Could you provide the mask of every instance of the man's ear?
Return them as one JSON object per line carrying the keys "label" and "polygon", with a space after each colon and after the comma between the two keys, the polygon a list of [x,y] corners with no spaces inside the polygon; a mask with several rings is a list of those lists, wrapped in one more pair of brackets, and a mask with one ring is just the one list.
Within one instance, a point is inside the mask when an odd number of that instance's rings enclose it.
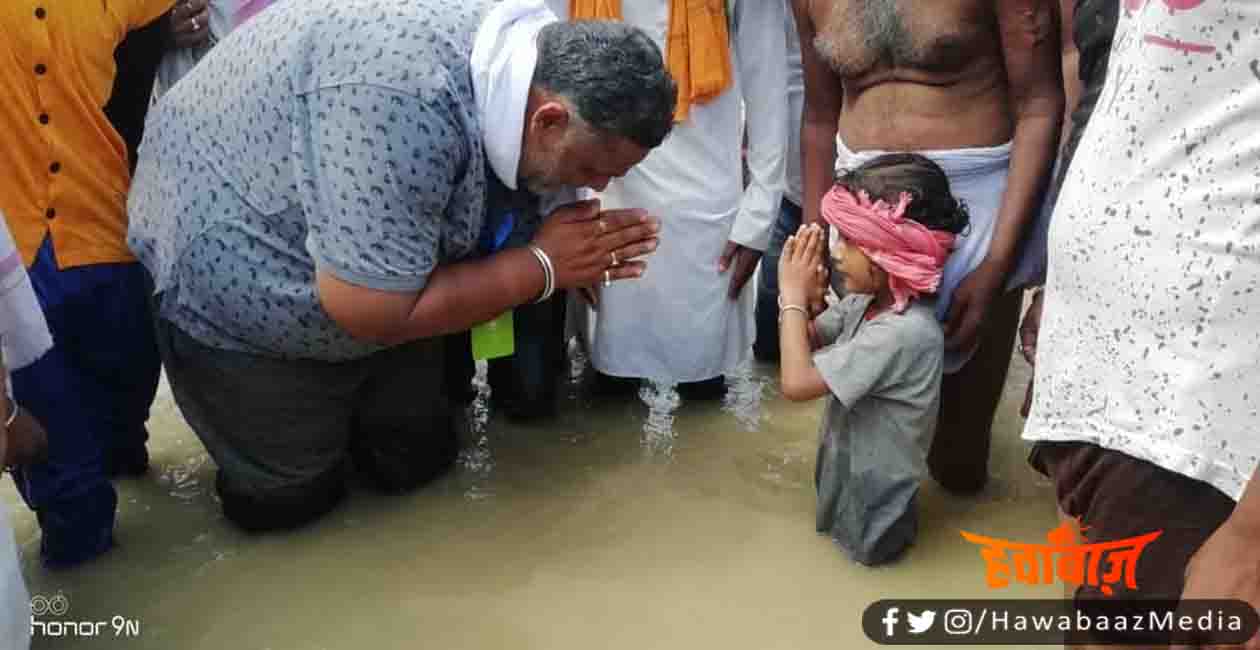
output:
{"label": "man's ear", "polygon": [[564,103],[557,101],[546,101],[534,113],[531,119],[533,129],[541,133],[563,132],[569,126],[571,119],[568,107]]}

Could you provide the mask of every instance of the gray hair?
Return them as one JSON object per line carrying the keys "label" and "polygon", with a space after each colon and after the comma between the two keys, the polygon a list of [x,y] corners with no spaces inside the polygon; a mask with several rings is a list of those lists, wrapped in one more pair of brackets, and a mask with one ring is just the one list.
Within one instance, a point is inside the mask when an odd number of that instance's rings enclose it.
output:
{"label": "gray hair", "polygon": [[539,57],[533,80],[535,86],[558,95],[571,103],[580,118],[597,133],[627,138],[640,146],[651,149],[659,145],[672,129],[677,90],[674,81],[667,72],[660,48],[642,31],[624,23],[612,21],[574,21],[554,23],[543,28],[537,38]]}

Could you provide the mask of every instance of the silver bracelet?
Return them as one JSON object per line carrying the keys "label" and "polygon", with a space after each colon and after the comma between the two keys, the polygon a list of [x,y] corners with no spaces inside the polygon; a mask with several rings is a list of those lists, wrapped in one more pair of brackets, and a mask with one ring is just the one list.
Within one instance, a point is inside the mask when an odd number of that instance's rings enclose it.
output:
{"label": "silver bracelet", "polygon": [[529,248],[542,267],[544,272],[544,290],[540,297],[534,301],[534,304],[542,303],[551,298],[555,290],[555,274],[554,267],[548,255],[540,247],[531,244]]}
{"label": "silver bracelet", "polygon": [[810,319],[810,313],[805,307],[790,304],[788,305],[784,305],[780,307],[779,315],[780,323],[782,320],[783,314],[790,311],[797,311],[804,315],[807,321]]}

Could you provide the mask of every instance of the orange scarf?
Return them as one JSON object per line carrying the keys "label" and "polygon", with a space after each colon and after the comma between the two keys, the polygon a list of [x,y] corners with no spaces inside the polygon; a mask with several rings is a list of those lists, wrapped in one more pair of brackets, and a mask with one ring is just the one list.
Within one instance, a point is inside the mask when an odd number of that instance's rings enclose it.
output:
{"label": "orange scarf", "polygon": [[[678,98],[675,116],[676,123],[687,120],[692,104],[703,104],[721,95],[732,82],[732,73],[728,27],[724,0],[671,0],[670,15],[667,39],[667,66],[678,87]],[[570,15],[572,19],[622,20],[621,0],[570,0]]]}

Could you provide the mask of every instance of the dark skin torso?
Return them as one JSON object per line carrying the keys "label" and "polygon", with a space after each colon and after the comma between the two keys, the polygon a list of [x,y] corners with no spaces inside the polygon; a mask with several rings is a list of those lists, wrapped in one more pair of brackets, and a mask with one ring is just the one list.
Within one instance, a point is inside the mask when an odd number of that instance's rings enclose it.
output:
{"label": "dark skin torso", "polygon": [[810,48],[821,64],[814,74],[831,76],[830,85],[842,89],[839,133],[851,149],[922,150],[990,146],[1010,141],[1014,129],[996,9],[997,0],[813,0],[809,3],[816,33]]}
{"label": "dark skin torso", "polygon": [[801,131],[804,218],[817,224],[821,199],[832,183],[837,133],[851,150],[923,151],[987,147],[1012,142],[1011,162],[991,244],[984,260],[955,291],[945,330],[951,348],[972,350],[989,302],[996,295],[1017,258],[1026,227],[1039,208],[1041,193],[1053,165],[1062,118],[1063,98],[1057,0],[792,0],[800,35],[806,99]]}

